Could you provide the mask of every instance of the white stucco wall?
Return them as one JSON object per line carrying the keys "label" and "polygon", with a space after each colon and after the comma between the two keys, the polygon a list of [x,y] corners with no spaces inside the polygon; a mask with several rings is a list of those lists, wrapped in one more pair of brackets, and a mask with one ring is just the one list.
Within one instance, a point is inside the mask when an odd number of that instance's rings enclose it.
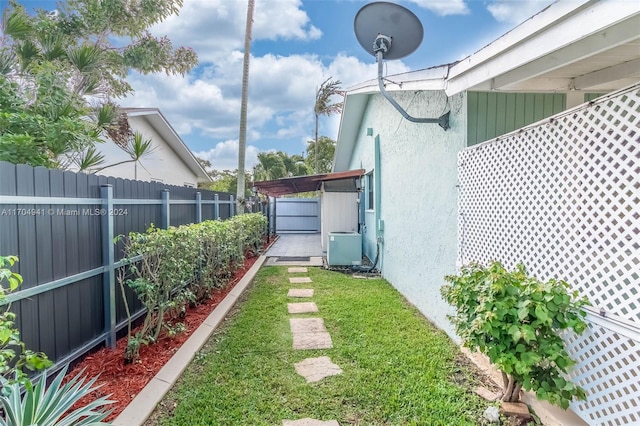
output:
{"label": "white stucco wall", "polygon": [[321,227],[322,247],[323,251],[327,251],[327,240],[329,232],[358,232],[358,205],[357,201],[358,197],[358,193],[338,192],[323,192],[321,194]]}
{"label": "white stucco wall", "polygon": [[[143,134],[144,139],[152,139],[154,150],[151,154],[143,158],[137,168],[137,180],[146,181],[160,181],[164,183],[180,186],[188,185],[197,187],[197,175],[190,170],[173,150],[153,128],[143,116],[129,117],[130,124],[133,131],[137,131]],[[105,165],[112,164],[129,159],[128,155],[112,142],[110,141],[96,147],[99,151],[105,155]],[[136,179],[135,163],[131,162],[108,168],[96,174],[119,177],[130,179]]]}
{"label": "white stucco wall", "polygon": [[[363,167],[368,172],[374,168],[374,138],[379,135],[381,156],[381,187],[375,196],[381,196],[380,219],[384,221],[382,261],[383,276],[440,328],[456,339],[453,328],[445,316],[453,311],[441,298],[439,289],[444,283],[443,276],[456,272],[457,235],[457,153],[465,147],[466,121],[465,94],[459,94],[448,99],[451,108],[450,129],[445,132],[436,124],[418,124],[407,121],[380,95],[372,95],[367,107],[349,168]],[[445,109],[447,101],[444,92],[406,92],[392,94],[410,115],[418,117],[438,117]],[[365,249],[375,247],[374,213],[366,212],[367,226]],[[373,128],[373,136],[366,136],[367,128]]]}

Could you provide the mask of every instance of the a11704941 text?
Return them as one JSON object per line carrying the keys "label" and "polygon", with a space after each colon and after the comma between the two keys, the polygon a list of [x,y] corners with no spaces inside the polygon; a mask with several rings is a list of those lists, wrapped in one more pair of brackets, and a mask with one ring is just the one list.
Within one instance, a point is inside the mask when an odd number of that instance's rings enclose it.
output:
{"label": "a11704941 text", "polygon": [[107,216],[125,216],[129,214],[128,209],[124,208],[115,208],[111,209],[97,208],[20,208],[2,208],[0,211],[0,216]]}

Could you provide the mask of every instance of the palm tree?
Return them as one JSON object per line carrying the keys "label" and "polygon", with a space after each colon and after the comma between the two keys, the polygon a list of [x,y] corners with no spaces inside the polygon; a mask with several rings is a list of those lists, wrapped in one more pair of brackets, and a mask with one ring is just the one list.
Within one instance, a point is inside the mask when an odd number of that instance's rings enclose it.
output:
{"label": "palm tree", "polygon": [[237,196],[237,214],[244,214],[245,196],[245,167],[246,145],[247,119],[248,88],[249,72],[250,52],[252,28],[255,0],[248,0],[244,46],[243,74],[242,81],[241,107],[240,116],[239,141],[238,166],[238,176],[236,196]]}
{"label": "palm tree", "polygon": [[331,76],[321,84],[316,93],[316,98],[314,107],[315,119],[315,146],[314,150],[315,156],[315,169],[314,173],[318,174],[319,167],[318,160],[318,124],[320,115],[324,115],[328,116],[342,112],[343,102],[338,102],[332,103],[331,98],[335,95],[343,95],[344,93],[340,87],[341,82],[338,80],[333,80]]}

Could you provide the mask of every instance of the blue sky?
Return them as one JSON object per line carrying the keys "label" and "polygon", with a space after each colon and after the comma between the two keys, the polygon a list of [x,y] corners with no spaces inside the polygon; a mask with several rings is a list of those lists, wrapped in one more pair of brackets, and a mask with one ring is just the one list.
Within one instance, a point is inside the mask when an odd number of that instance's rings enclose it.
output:
{"label": "blue sky", "polygon": [[[255,164],[258,152],[272,150],[301,154],[312,137],[314,125],[313,108],[315,91],[325,78],[332,77],[342,81],[345,88],[376,77],[375,60],[360,47],[353,32],[353,20],[358,10],[368,2],[355,0],[256,0],[249,90],[247,168]],[[241,83],[243,39],[247,0],[184,0],[184,6],[179,16],[172,17],[152,29],[155,35],[166,35],[177,45],[192,46],[199,55],[200,66],[186,77],[130,74],[129,79],[136,93],[120,102],[126,106],[159,108],[185,142],[197,156],[209,159],[216,169],[236,169]],[[424,40],[414,54],[400,60],[387,62],[387,72],[391,74],[449,63],[461,59],[479,49],[551,3],[547,0],[409,0],[396,2],[408,8],[419,17],[424,27]],[[336,139],[339,125],[339,116],[321,119],[320,134]],[[29,10],[38,7],[54,9],[56,1],[22,1]],[[8,0],[0,0],[3,9]]]}

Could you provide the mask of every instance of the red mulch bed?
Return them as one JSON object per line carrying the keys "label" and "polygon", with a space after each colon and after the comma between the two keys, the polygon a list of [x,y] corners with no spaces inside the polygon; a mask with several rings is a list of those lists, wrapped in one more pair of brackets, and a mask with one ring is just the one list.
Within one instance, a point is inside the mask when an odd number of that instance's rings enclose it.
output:
{"label": "red mulch bed", "polygon": [[[108,407],[114,411],[105,421],[110,421],[116,418],[174,354],[240,280],[257,260],[257,255],[246,255],[244,266],[235,272],[231,280],[225,288],[216,290],[209,299],[203,301],[193,308],[188,309],[186,317],[182,320],[187,330],[172,338],[162,336],[156,344],[140,347],[139,360],[130,364],[125,364],[124,356],[127,343],[127,336],[118,340],[116,349],[102,348],[86,357],[76,365],[66,377],[73,377],[80,371],[84,369],[84,377],[100,376],[96,384],[102,387],[79,402],[77,406],[81,406],[92,400],[106,395],[110,395],[109,399],[116,402]],[[264,248],[268,246],[265,241]]]}

